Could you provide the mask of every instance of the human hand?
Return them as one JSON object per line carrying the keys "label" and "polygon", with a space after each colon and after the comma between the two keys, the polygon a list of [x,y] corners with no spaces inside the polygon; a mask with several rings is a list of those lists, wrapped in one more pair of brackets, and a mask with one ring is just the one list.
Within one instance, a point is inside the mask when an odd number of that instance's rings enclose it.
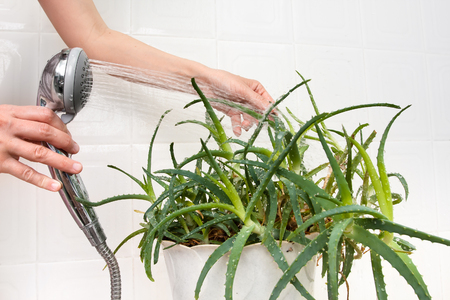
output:
{"label": "human hand", "polygon": [[38,172],[29,166],[19,161],[20,156],[21,157],[30,161],[42,163],[56,168],[63,171],[74,174],[81,172],[82,164],[62,155],[56,153],[41,145],[41,141],[47,142],[71,154],[76,154],[79,150],[79,146],[73,140],[66,126],[56,114],[51,110],[47,108],[36,106],[24,106],[0,105],[0,173],[7,173],[27,182],[50,191],[58,191],[61,187],[61,183]]}
{"label": "human hand", "polygon": [[[239,103],[252,109],[262,114],[267,110],[274,101],[262,84],[255,80],[245,78],[222,70],[214,69],[210,69],[206,76],[199,77],[201,81],[205,82],[206,86],[202,90],[207,97],[212,98],[220,98]],[[247,131],[258,121],[254,118],[234,108],[224,105],[216,103],[211,103],[212,106],[229,116],[231,120],[233,132],[236,136],[240,136],[243,129]]]}

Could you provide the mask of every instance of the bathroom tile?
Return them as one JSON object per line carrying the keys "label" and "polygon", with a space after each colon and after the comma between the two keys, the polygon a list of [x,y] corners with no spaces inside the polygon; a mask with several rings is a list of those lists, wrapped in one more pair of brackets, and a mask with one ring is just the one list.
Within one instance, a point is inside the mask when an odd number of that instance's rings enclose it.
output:
{"label": "bathroom tile", "polygon": [[217,0],[217,35],[220,40],[224,40],[273,43],[288,43],[292,42],[292,23],[291,2],[284,0],[280,1],[262,0],[249,0],[243,1],[235,0],[231,1],[221,0]]}
{"label": "bathroom tile", "polygon": [[215,25],[214,21],[215,9],[215,5],[214,1],[205,0],[185,1],[180,0],[172,1],[142,1],[132,0],[131,21],[132,19],[132,34],[139,34],[165,36],[194,37],[201,38],[211,38],[215,37]]}
{"label": "bathroom tile", "polygon": [[450,93],[450,89],[448,83],[450,79],[450,56],[436,55],[429,55],[427,58],[427,66],[430,88],[431,110],[431,116],[433,128],[433,136],[434,140],[450,140],[450,122],[446,113],[450,110],[450,105],[448,102],[448,96]]}
{"label": "bathroom tile", "polygon": [[99,13],[107,25],[110,29],[119,31],[125,33],[130,33],[131,4],[131,0],[93,0],[94,3]]}
{"label": "bathroom tile", "polygon": [[[430,264],[434,266],[439,266],[439,273],[436,272],[434,277],[436,281],[440,283],[441,289],[441,298],[436,297],[436,299],[444,299],[444,295],[450,295],[450,287],[448,284],[448,271],[450,267],[450,247],[438,245],[439,251],[435,258],[432,259]],[[439,236],[450,240],[450,230],[439,232]]]}
{"label": "bathroom tile", "polygon": [[[110,297],[110,279],[108,269],[103,270],[105,263],[102,259],[95,259],[95,260],[59,262],[38,264],[38,292],[37,294],[39,299],[49,299],[47,300],[58,299],[72,300],[79,299],[102,299]],[[118,259],[120,269],[122,284],[122,295],[123,299],[133,299],[132,280],[132,268],[131,259]]]}
{"label": "bathroom tile", "polygon": [[[411,259],[416,266],[419,272],[422,276],[433,299],[445,299],[440,292],[441,287],[441,283],[437,274],[439,274],[440,263],[434,263],[432,258],[430,262],[430,258],[438,257],[440,245],[428,242],[425,242],[418,239],[404,238],[417,248],[410,256]],[[387,292],[390,299],[415,299],[417,297],[413,289],[399,274],[390,264],[383,260],[383,268],[385,276],[385,280],[387,287]]]}
{"label": "bathroom tile", "polygon": [[450,221],[448,217],[448,212],[450,208],[450,204],[448,202],[448,195],[445,188],[450,179],[448,168],[450,168],[450,162],[448,158],[448,154],[450,150],[450,141],[435,141],[433,143],[434,149],[433,174],[435,177],[435,181],[434,186],[431,186],[430,189],[436,189],[437,211],[437,219],[438,225],[440,230],[450,231]]}
{"label": "bathroom tile", "polygon": [[[434,218],[423,217],[439,215],[439,205],[440,201],[436,192],[434,183],[436,179],[433,172],[436,165],[433,160],[433,149],[432,142],[422,141],[400,142],[393,141],[388,138],[385,149],[385,164],[388,173],[400,173],[408,183],[409,195],[408,199],[399,204],[394,207],[394,220],[404,225],[426,231],[436,231],[438,227],[438,220]],[[400,193],[403,197],[405,194],[404,189],[396,177],[391,177],[390,180],[392,193]]]}
{"label": "bathroom tile", "polygon": [[164,260],[163,256],[162,254],[159,261],[156,265],[152,265],[152,272],[154,280],[156,281],[152,282],[148,279],[144,268],[142,263],[139,258],[133,259],[133,263],[134,269],[133,268],[134,280],[134,299],[149,299],[168,300],[172,299],[170,284],[168,277]]}
{"label": "bathroom tile", "polygon": [[308,44],[356,47],[362,45],[360,11],[360,2],[353,0],[342,0],[336,1],[329,0],[325,1],[292,1],[293,10],[294,30],[295,42],[301,44]]}
{"label": "bathroom tile", "polygon": [[31,105],[35,105],[38,83],[37,75],[38,71],[38,66],[37,61],[38,55],[38,51],[29,51],[29,49],[38,49],[38,33],[6,32],[0,31],[0,62],[1,66],[0,75],[0,104]]}
{"label": "bathroom tile", "polygon": [[5,31],[12,31],[16,32],[20,31],[27,32],[37,32],[38,28],[38,18],[36,18],[39,11],[39,4],[35,1],[18,1],[11,0],[7,1],[2,1],[0,5],[0,20],[2,20],[0,23],[0,30]]}
{"label": "bathroom tile", "polygon": [[441,53],[444,54],[449,54],[450,48],[450,31],[447,29],[450,28],[450,21],[446,14],[450,9],[450,2],[437,0],[422,0],[420,1],[424,27],[424,34],[425,46],[428,51]]}
{"label": "bathroom tile", "polygon": [[[131,0],[93,0],[94,3],[99,13],[106,24],[110,29],[119,31],[125,33],[130,33]],[[56,31],[45,13],[39,5],[40,29],[41,32],[50,33],[56,33]]]}
{"label": "bathroom tile", "polygon": [[37,298],[36,293],[37,289],[36,284],[36,264],[20,264],[16,265],[0,265],[0,293],[1,299],[22,300],[36,300]]}
{"label": "bathroom tile", "polygon": [[393,2],[386,0],[380,1],[367,1],[361,2],[363,35],[363,43],[365,47],[377,49],[403,50],[416,52],[424,49],[422,21],[419,0],[401,0]]}
{"label": "bathroom tile", "polygon": [[[392,127],[390,133],[390,140],[412,140],[417,141],[426,140],[430,140],[431,136],[430,103],[428,96],[426,72],[426,61],[424,55],[416,53],[373,51],[365,50],[366,72],[366,78],[368,102],[375,103],[392,103],[405,107],[411,104],[412,106],[403,113],[397,120]],[[382,131],[398,110],[383,108],[370,111],[370,123],[374,125]]]}
{"label": "bathroom tile", "polygon": [[[317,46],[296,45],[296,69],[307,79],[312,79],[308,84],[310,87],[316,103],[320,112],[329,112],[349,106],[366,103],[364,73],[364,63],[362,50],[351,48],[340,48]],[[367,122],[368,114],[367,110],[357,110],[359,111],[345,113],[334,117],[326,121],[327,127],[337,130],[342,130],[342,125],[350,132],[354,130],[359,124]],[[311,118],[315,113],[306,89],[301,88],[302,92],[299,115],[305,121]]]}
{"label": "bathroom tile", "polygon": [[[42,199],[38,208],[38,261],[43,262],[48,262],[69,260],[92,259],[98,255],[83,233],[78,227],[64,205],[59,195],[47,192],[46,195],[37,195]],[[117,171],[107,168],[107,164],[112,164],[124,169],[129,167],[131,159],[128,146],[110,146],[82,146],[80,153],[73,157],[83,163],[84,167],[81,176],[91,201],[96,202],[112,196],[129,193],[131,189],[130,184],[125,175]],[[131,202],[125,201],[119,201],[105,206],[94,208],[107,238],[107,244],[114,249],[132,230],[131,224],[132,212]],[[120,252],[119,257],[125,257],[131,255],[131,249],[127,244]]]}
{"label": "bathroom tile", "polygon": [[0,210],[0,245],[0,265],[14,263],[34,262],[36,258],[36,188],[9,175],[0,174],[0,189],[1,193]]}

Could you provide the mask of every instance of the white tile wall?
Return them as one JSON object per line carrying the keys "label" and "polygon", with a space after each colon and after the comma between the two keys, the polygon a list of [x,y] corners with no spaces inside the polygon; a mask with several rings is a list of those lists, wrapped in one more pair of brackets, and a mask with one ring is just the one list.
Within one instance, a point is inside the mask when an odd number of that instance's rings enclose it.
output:
{"label": "white tile wall", "polygon": [[282,0],[277,2],[269,0],[255,0],[243,1],[235,0],[231,1],[223,0],[217,0],[217,35],[220,40],[235,40],[251,42],[288,43],[292,42],[293,33],[292,20],[292,5],[291,1]]}
{"label": "white tile wall", "polygon": [[164,36],[176,36],[200,38],[215,38],[215,2],[206,0],[197,0],[188,2],[180,0],[168,1],[166,2],[153,0],[151,1],[140,1],[132,0],[132,9],[131,13],[132,33],[137,34]]}
{"label": "white tile wall", "polygon": [[[394,124],[386,149],[388,171],[403,173],[410,185],[410,197],[407,203],[398,205],[396,219],[412,227],[420,227],[450,239],[450,224],[446,213],[450,210],[447,192],[450,144],[449,103],[450,57],[449,2],[440,0],[403,0],[393,1],[319,0],[244,1],[206,0],[187,1],[133,0],[94,0],[100,13],[111,28],[130,34],[142,41],[165,51],[258,80],[264,85],[275,99],[300,81],[295,70],[312,79],[310,86],[320,109],[326,111],[348,105],[370,102],[393,102],[402,106],[413,104]],[[9,176],[0,174],[0,299],[103,299],[109,296],[109,274],[102,270],[104,264],[72,220],[58,195],[36,189]],[[139,192],[132,182],[118,172],[105,167],[112,163],[140,178],[146,162],[148,144],[159,116],[171,105],[177,108],[186,98],[142,89],[114,81],[105,84],[92,102],[68,127],[83,150],[76,156],[85,166],[82,176],[93,201],[120,193]],[[34,105],[41,71],[47,60],[65,46],[35,0],[10,0],[0,3],[0,104]],[[172,299],[163,259],[154,269],[156,283],[148,282],[138,257],[137,238],[118,253],[122,273],[123,299]],[[199,107],[187,111],[175,110],[167,117],[156,140],[154,169],[171,166],[167,150],[173,140],[179,160],[198,150],[197,140],[207,134],[196,126],[183,126],[173,130],[173,124],[185,118],[202,118],[203,110]],[[450,292],[448,287],[450,260],[449,248],[413,241],[419,249],[413,257],[428,284],[434,299],[447,299]],[[147,204],[139,200],[96,208],[97,213],[108,237],[108,243],[113,249],[131,230],[138,229],[142,216],[132,209],[146,210]],[[338,128],[343,121],[350,128],[367,119],[380,135],[396,110],[382,109],[374,111],[343,115],[331,122],[329,127]],[[372,277],[362,270],[370,263],[366,256],[357,266],[350,278],[350,299],[368,299],[367,290],[373,291]],[[299,90],[286,100],[285,105],[306,120],[312,113],[305,90]],[[414,299],[412,291],[394,271],[389,271],[385,276],[396,281],[387,287],[391,299]],[[138,107],[106,106],[105,91],[113,87],[121,95],[128,95],[129,101],[146,101]],[[325,298],[326,287],[324,280],[318,279],[315,292],[318,299]],[[47,174],[47,167],[31,164],[40,171]],[[340,293],[340,299],[346,299],[345,287]],[[141,112],[145,109],[151,111],[146,119]],[[73,283],[84,288],[73,289]],[[310,155],[317,159],[321,154]]]}
{"label": "white tile wall", "polygon": [[423,38],[423,26],[421,20],[421,12],[418,0],[401,0],[393,2],[384,0],[380,1],[367,1],[361,2],[361,13],[363,28],[363,43],[365,47],[393,50],[414,51],[422,51],[424,47]]}
{"label": "white tile wall", "polygon": [[294,30],[295,42],[301,44],[327,45],[332,46],[345,46],[354,47],[361,46],[362,42],[361,27],[360,2],[353,0],[340,0],[338,1],[329,0],[325,1],[292,1],[292,14],[294,22]]}

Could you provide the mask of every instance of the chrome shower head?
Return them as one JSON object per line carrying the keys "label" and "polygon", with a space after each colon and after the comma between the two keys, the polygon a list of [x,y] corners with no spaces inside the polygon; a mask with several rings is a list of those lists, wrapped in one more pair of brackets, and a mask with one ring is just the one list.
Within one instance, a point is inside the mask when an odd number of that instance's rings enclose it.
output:
{"label": "chrome shower head", "polygon": [[[50,59],[45,67],[40,80],[37,98],[37,105],[47,107],[56,112],[63,112],[61,119],[65,124],[69,123],[84,106],[90,94],[92,87],[92,74],[86,53],[80,47],[70,49],[64,49]],[[79,199],[90,200],[82,180],[80,174],[70,174],[49,166],[52,177],[62,183],[62,187],[59,192],[62,199],[76,223],[99,253],[105,260],[110,270],[111,286],[111,300],[121,300],[121,290],[120,273],[117,261],[113,253],[106,244],[106,237],[95,213],[94,209],[90,206],[86,206],[79,202]],[[46,142],[42,142],[42,145],[55,152],[68,157],[72,156]]]}
{"label": "chrome shower head", "polygon": [[56,112],[65,112],[61,117],[62,121],[66,124],[70,122],[75,116],[85,105],[92,89],[92,74],[88,58],[85,52],[80,48],[67,48],[52,57],[47,63],[42,74],[38,90],[37,105],[47,107]]}

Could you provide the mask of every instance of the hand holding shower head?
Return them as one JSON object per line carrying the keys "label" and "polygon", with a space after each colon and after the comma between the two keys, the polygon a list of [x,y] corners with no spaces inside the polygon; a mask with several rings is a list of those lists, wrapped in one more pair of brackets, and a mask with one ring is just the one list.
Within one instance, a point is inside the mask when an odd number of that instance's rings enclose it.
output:
{"label": "hand holding shower head", "polygon": [[[44,69],[39,85],[37,100],[37,105],[47,107],[56,112],[63,112],[61,119],[66,124],[70,122],[86,103],[92,88],[92,74],[86,53],[81,48],[63,49],[50,59]],[[111,284],[111,299],[120,300],[121,296],[121,289],[120,274],[117,261],[111,251],[106,244],[106,238],[93,208],[84,205],[77,201],[77,198],[89,200],[88,194],[79,174],[70,174],[49,166],[50,172],[53,178],[60,181],[63,185],[60,194],[72,217],[91,243],[105,260],[110,270]],[[70,157],[70,155],[48,143],[42,142],[44,146],[57,153]]]}

